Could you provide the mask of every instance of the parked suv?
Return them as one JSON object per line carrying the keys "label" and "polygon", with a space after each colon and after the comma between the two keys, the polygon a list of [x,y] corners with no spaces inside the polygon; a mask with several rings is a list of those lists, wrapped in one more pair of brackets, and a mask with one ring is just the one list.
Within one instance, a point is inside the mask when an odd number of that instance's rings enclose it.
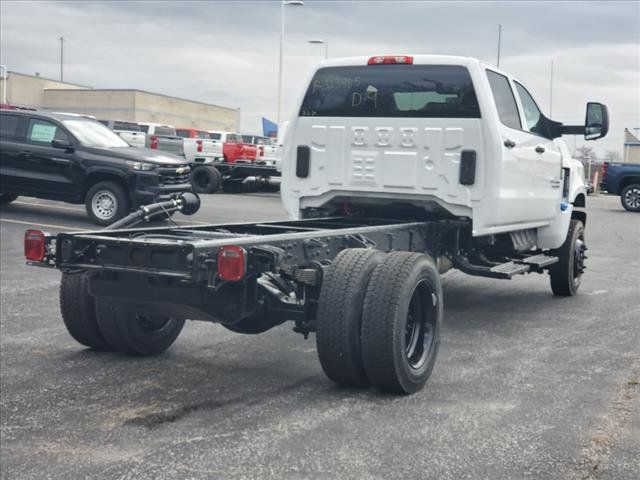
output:
{"label": "parked suv", "polygon": [[11,110],[2,110],[0,114],[0,202],[5,205],[20,195],[85,204],[88,215],[98,225],[109,225],[141,205],[175,196],[192,188],[189,182],[190,169],[184,160],[172,155],[147,149],[131,147],[121,138],[99,122],[75,115]]}

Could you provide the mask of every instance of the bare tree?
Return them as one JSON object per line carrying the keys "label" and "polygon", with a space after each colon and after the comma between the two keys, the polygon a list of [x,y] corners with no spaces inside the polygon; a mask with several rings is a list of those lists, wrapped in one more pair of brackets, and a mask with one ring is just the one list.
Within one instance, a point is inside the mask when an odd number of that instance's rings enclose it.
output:
{"label": "bare tree", "polygon": [[607,162],[621,162],[622,160],[622,156],[620,152],[616,150],[607,150],[604,157],[604,161]]}
{"label": "bare tree", "polygon": [[585,167],[590,163],[596,162],[597,158],[593,147],[587,145],[583,145],[576,148],[574,154],[578,160],[582,162]]}

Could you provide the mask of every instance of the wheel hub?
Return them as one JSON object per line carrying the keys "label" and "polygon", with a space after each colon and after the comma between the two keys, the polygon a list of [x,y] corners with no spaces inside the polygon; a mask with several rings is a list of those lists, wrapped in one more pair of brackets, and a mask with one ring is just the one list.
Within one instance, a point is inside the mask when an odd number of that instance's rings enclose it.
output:
{"label": "wheel hub", "polygon": [[432,295],[424,295],[425,284],[420,284],[416,288],[411,299],[407,316],[407,321],[405,329],[405,355],[410,366],[415,369],[421,368],[425,363],[433,346],[434,334],[434,328],[432,316],[428,314],[429,308],[425,303],[425,298],[432,300],[434,308],[436,305]]}
{"label": "wheel hub", "polygon": [[628,190],[625,194],[625,203],[630,207],[634,209],[640,208],[640,188],[635,188],[635,187]]}
{"label": "wheel hub", "polygon": [[582,275],[584,271],[585,267],[585,259],[587,258],[585,254],[587,247],[582,239],[577,239],[574,249],[574,262],[573,269],[574,279],[576,279]]}
{"label": "wheel hub", "polygon": [[92,202],[94,214],[99,218],[105,220],[114,216],[117,210],[117,201],[114,195],[109,191],[99,191],[93,196]]}

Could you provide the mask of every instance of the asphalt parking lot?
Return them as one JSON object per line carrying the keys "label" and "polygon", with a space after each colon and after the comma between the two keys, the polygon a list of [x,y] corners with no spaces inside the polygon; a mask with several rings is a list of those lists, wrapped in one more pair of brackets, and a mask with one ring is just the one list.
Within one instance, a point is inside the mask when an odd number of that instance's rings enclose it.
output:
{"label": "asphalt parking lot", "polygon": [[[0,211],[1,257],[1,403],[1,478],[241,479],[277,479],[396,478],[409,479],[637,479],[640,464],[640,216],[622,210],[617,197],[590,197],[587,222],[588,268],[577,298],[553,298],[547,276],[531,275],[508,282],[470,277],[456,271],[444,275],[445,323],[439,359],[426,388],[414,396],[394,397],[371,390],[352,390],[336,387],[325,378],[317,361],[313,336],[306,341],[286,324],[257,337],[234,334],[217,325],[189,321],[173,348],[157,358],[133,358],[113,353],[95,353],[74,342],[64,329],[58,307],[59,272],[25,266],[22,257],[22,233],[29,226],[55,231],[93,228],[80,206],[22,198]],[[277,194],[205,195],[203,209],[190,219],[176,214],[178,223],[247,221],[285,218]]]}

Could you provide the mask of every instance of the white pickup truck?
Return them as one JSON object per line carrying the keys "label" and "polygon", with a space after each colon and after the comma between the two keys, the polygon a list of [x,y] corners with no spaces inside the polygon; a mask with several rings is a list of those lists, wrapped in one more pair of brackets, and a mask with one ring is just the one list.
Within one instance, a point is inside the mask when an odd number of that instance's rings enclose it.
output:
{"label": "white pickup truck", "polygon": [[191,164],[211,164],[220,160],[223,158],[223,152],[222,143],[211,138],[208,132],[201,130],[190,128],[176,128],[176,134],[183,139],[183,147],[186,160]]}
{"label": "white pickup truck", "polygon": [[183,144],[182,139],[178,137],[174,127],[169,125],[165,125],[156,123],[140,122],[139,125],[141,129],[146,135],[146,147],[152,149],[163,151],[182,157],[184,156]]}
{"label": "white pickup truck", "polygon": [[[386,55],[328,60],[320,64],[311,74],[287,128],[284,144],[281,197],[291,219],[284,221],[129,229],[125,220],[117,226],[125,230],[57,234],[54,238],[30,229],[25,238],[25,251],[30,264],[62,268],[62,314],[70,334],[84,345],[146,355],[157,354],[171,346],[187,319],[216,322],[237,333],[258,334],[289,321],[305,337],[315,332],[318,355],[325,374],[336,383],[351,386],[373,386],[392,393],[411,394],[423,388],[436,362],[444,313],[441,274],[449,268],[487,278],[508,279],[527,273],[549,274],[553,295],[575,296],[582,280],[585,258],[586,193],[581,164],[572,159],[560,136],[581,133],[588,141],[603,137],[608,132],[608,112],[601,103],[587,103],[585,125],[569,126],[547,119],[522,83],[497,68],[470,57]],[[133,222],[165,205],[146,207],[134,215]],[[187,197],[171,208],[189,210]]]}
{"label": "white pickup truck", "polygon": [[146,133],[142,131],[139,125],[135,122],[111,120],[97,120],[101,123],[106,126],[117,134],[130,145],[134,147],[145,148],[146,144]]}

